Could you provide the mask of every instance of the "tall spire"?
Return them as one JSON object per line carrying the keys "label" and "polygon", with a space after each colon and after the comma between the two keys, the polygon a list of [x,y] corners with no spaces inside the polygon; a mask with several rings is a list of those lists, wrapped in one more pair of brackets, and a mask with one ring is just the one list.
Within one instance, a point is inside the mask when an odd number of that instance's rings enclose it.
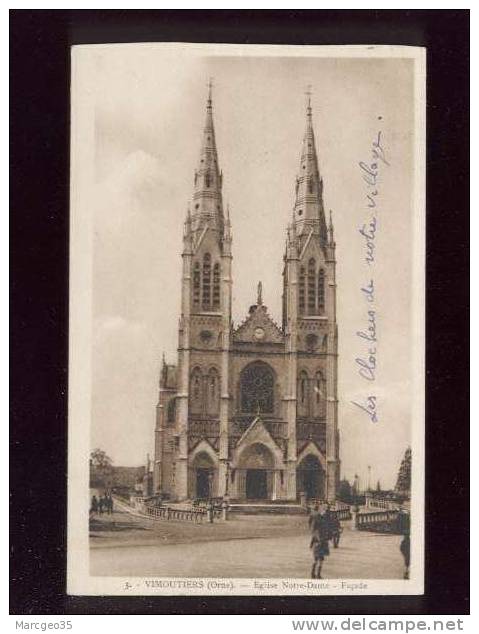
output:
{"label": "tall spire", "polygon": [[319,172],[313,124],[313,118],[311,100],[311,90],[309,86],[306,92],[306,126],[303,139],[299,170],[296,180],[296,194],[294,210],[296,230],[299,235],[308,233],[313,229],[317,230],[322,238],[326,241],[326,224],[323,201],[323,184]]}
{"label": "tall spire", "polygon": [[201,229],[207,222],[210,227],[222,230],[223,226],[222,181],[222,174],[219,169],[213,118],[212,81],[211,78],[208,83],[208,89],[206,107],[206,115],[199,160],[195,173],[192,212],[193,229]]}
{"label": "tall spire", "polygon": [[334,247],[335,246],[334,239],[334,229],[332,217],[332,211],[330,208],[329,213],[329,222],[328,229],[329,245]]}

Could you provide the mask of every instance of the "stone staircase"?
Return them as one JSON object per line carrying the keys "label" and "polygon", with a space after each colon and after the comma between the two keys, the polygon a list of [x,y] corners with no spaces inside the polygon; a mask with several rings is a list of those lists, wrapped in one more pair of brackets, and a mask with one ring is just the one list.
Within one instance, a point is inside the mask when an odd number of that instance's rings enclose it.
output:
{"label": "stone staircase", "polygon": [[300,504],[288,501],[249,500],[246,502],[237,502],[232,500],[229,505],[229,512],[233,514],[242,514],[246,515],[265,514],[290,515],[306,515],[308,510],[300,505]]}

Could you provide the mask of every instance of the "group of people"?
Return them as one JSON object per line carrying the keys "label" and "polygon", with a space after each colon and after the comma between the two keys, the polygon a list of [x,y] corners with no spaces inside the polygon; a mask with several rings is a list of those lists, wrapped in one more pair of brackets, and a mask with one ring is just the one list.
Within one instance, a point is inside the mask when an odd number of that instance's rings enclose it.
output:
{"label": "group of people", "polygon": [[[325,558],[330,554],[329,547],[329,542],[332,541],[334,549],[338,547],[342,529],[337,514],[331,510],[329,504],[320,505],[316,505],[309,518],[309,525],[311,532],[310,548],[312,549],[313,557],[313,563],[311,575],[313,579],[320,579],[323,562]],[[402,530],[403,537],[400,543],[400,550],[404,560],[404,564],[405,568],[403,578],[409,580],[410,554],[410,539],[409,514],[401,511],[398,520],[398,524]]]}
{"label": "group of people", "polygon": [[99,513],[100,515],[104,513],[111,514],[113,513],[114,507],[113,499],[111,494],[106,493],[103,495],[99,496],[99,498],[95,495],[92,496],[91,505],[91,513],[95,514]]}
{"label": "group of people", "polygon": [[309,518],[309,525],[311,532],[310,548],[312,549],[313,557],[313,563],[311,575],[313,579],[321,579],[321,572],[324,558],[330,554],[329,549],[329,542],[332,541],[334,549],[338,547],[341,533],[341,528],[337,513],[331,511],[329,503],[321,506],[316,505]]}

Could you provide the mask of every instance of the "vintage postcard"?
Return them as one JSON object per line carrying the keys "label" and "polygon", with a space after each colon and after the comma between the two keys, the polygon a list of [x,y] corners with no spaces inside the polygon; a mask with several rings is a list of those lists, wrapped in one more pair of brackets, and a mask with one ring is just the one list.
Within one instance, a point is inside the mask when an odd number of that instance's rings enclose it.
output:
{"label": "vintage postcard", "polygon": [[387,46],[271,46],[266,45],[144,44],[79,46],[72,49],[68,574],[68,593],[96,595],[355,595],[422,594],[424,581],[424,292],[425,213],[425,49]]}

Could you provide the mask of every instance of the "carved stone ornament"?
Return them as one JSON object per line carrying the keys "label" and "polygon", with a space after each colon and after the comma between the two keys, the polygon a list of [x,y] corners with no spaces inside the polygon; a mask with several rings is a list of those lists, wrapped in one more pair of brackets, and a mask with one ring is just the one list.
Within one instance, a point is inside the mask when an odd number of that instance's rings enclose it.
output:
{"label": "carved stone ornament", "polygon": [[282,331],[275,323],[269,315],[265,306],[261,304],[252,307],[250,314],[246,320],[234,331],[233,338],[235,342],[254,343],[260,342],[269,343],[284,343],[284,336]]}

